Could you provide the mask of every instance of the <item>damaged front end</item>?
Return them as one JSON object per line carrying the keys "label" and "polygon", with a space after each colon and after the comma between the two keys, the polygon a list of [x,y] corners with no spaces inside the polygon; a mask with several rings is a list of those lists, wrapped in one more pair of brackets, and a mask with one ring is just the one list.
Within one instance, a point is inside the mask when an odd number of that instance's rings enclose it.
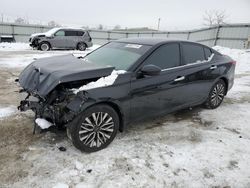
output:
{"label": "damaged front end", "polygon": [[18,82],[22,88],[19,92],[24,96],[17,108],[21,111],[32,110],[35,114],[35,119],[40,118],[47,120],[59,128],[63,128],[72,121],[79,112],[82,106],[88,99],[88,94],[85,90],[74,94],[74,88],[78,88],[100,78],[100,77],[109,75],[114,68],[111,67],[107,68],[100,67],[88,64],[83,66],[84,61],[76,58],[74,56],[68,55],[69,56],[64,56],[40,59],[34,62],[24,69],[24,71],[20,74]]}
{"label": "damaged front end", "polygon": [[82,93],[84,92],[82,92],[77,95],[73,93],[70,89],[66,89],[60,88],[60,90],[55,90],[51,92],[48,96],[44,98],[34,93],[31,93],[24,90],[20,90],[20,93],[24,94],[25,92],[26,96],[23,101],[22,99],[18,108],[21,112],[22,111],[32,110],[35,114],[35,119],[40,118],[45,119],[55,125],[59,128],[62,128],[73,120],[77,113],[77,110],[73,111],[68,108],[68,105],[72,103],[71,102],[76,100],[76,98],[79,98],[80,103],[77,105],[79,105],[78,110],[82,104],[87,100],[87,96]]}

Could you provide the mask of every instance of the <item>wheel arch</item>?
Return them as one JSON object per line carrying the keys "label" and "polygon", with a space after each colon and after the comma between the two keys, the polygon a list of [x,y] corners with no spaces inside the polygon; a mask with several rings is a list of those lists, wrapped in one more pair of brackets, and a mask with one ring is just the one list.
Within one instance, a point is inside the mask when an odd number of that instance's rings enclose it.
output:
{"label": "wheel arch", "polygon": [[228,82],[229,82],[227,78],[225,76],[221,76],[223,77],[218,78],[224,81],[226,85],[226,89],[225,96],[227,94],[228,90]]}

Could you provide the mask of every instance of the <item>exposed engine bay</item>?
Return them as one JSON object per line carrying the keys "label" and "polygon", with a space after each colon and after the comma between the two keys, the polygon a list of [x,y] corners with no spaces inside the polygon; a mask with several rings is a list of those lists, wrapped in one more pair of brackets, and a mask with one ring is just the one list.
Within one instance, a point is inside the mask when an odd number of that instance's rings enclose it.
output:
{"label": "exposed engine bay", "polygon": [[99,67],[93,64],[89,64],[71,55],[67,55],[54,58],[46,58],[40,59],[32,63],[27,67],[24,70],[20,75],[18,80],[17,80],[22,88],[20,91],[24,96],[17,108],[21,111],[32,110],[35,114],[35,118],[43,118],[60,128],[71,122],[78,113],[81,106],[88,98],[88,91],[74,92],[74,89],[79,88],[82,86],[95,81],[102,77],[110,75],[114,67]]}

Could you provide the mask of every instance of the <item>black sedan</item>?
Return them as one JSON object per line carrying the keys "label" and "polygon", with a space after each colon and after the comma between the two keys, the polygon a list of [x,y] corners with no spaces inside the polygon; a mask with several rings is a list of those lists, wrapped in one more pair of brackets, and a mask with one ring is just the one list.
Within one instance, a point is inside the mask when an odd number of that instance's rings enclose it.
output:
{"label": "black sedan", "polygon": [[61,128],[66,128],[69,136],[76,147],[82,151],[89,152],[97,151],[106,147],[110,144],[116,135],[118,130],[122,131],[126,125],[133,122],[166,114],[177,110],[202,104],[207,108],[213,109],[218,107],[222,102],[224,97],[233,86],[235,67],[235,61],[207,46],[193,42],[155,38],[130,38],[111,42],[97,49],[83,58],[77,58],[70,55],[40,59],[29,65],[19,76],[19,83],[22,88],[20,91],[28,94],[20,103],[19,110],[24,111],[30,109],[35,112],[36,124],[43,128],[51,125]]}

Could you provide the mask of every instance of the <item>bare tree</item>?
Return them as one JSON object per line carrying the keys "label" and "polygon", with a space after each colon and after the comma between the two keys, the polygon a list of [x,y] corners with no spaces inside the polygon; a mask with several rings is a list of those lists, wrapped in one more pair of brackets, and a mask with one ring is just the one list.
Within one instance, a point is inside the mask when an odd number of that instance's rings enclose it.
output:
{"label": "bare tree", "polygon": [[62,26],[53,20],[48,22],[48,26],[53,27],[59,27]]}
{"label": "bare tree", "polygon": [[121,28],[121,26],[119,25],[115,25],[113,29],[114,30],[120,30]]}
{"label": "bare tree", "polygon": [[226,11],[213,10],[209,10],[211,11],[206,11],[204,15],[203,14],[204,25],[211,27],[211,26],[225,24],[226,22],[227,16],[225,12]]}
{"label": "bare tree", "polygon": [[97,28],[99,30],[103,30],[103,28],[104,28],[102,24],[99,24]]}
{"label": "bare tree", "polygon": [[89,26],[83,26],[80,28],[86,29],[84,30],[89,30],[90,29]]}
{"label": "bare tree", "polygon": [[211,11],[205,11],[205,14],[203,16],[204,25],[209,26],[209,27],[213,25],[214,25],[215,22],[213,14]]}
{"label": "bare tree", "polygon": [[24,18],[18,17],[20,18],[15,19],[15,23],[21,24],[25,24],[26,23]]}
{"label": "bare tree", "polygon": [[225,11],[216,11],[215,13],[216,23],[217,25],[224,24],[226,23],[227,15],[226,17]]}

